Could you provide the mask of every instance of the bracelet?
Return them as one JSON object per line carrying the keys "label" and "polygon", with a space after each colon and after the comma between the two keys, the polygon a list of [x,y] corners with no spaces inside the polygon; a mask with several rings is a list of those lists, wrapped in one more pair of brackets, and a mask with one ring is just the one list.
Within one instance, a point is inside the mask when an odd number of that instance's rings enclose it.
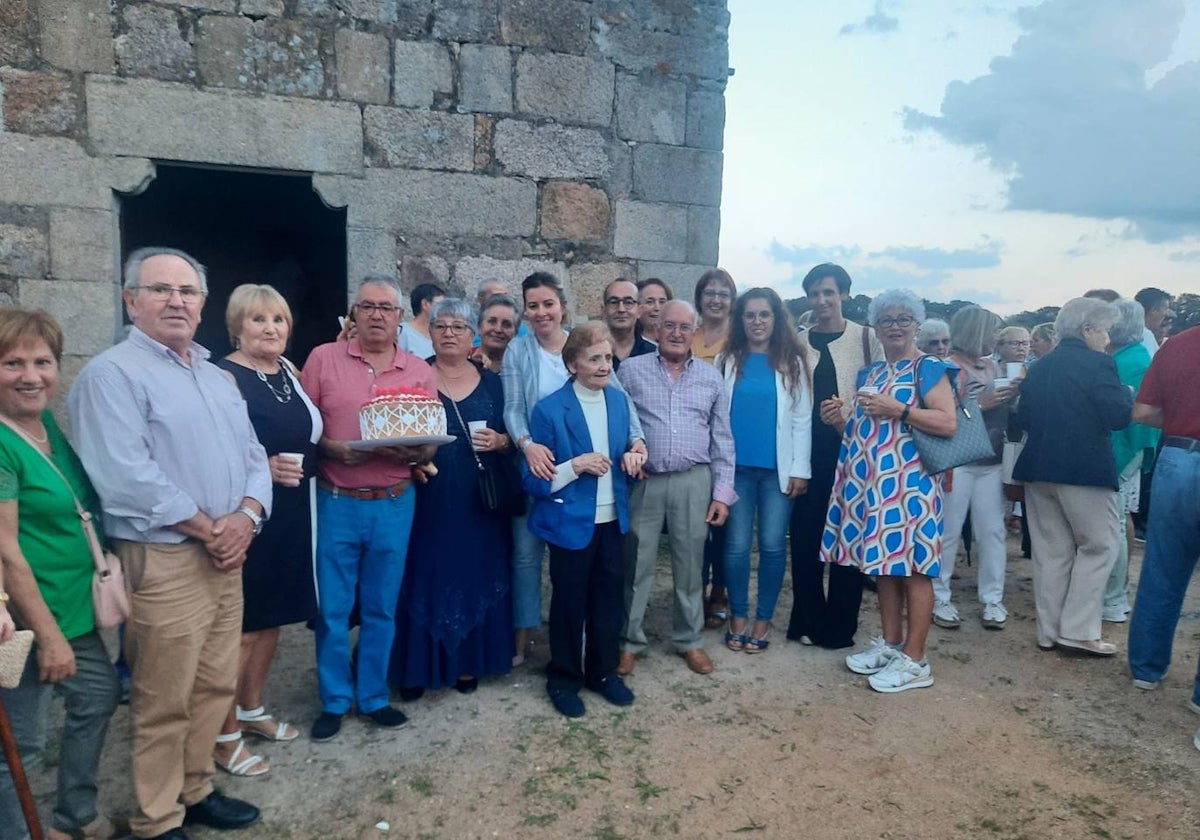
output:
{"label": "bracelet", "polygon": [[906,405],[899,417],[899,420],[901,424],[908,422],[910,413],[910,407]]}
{"label": "bracelet", "polygon": [[530,437],[526,437],[517,444],[518,448],[523,452],[527,449],[527,447],[533,443],[532,438]]}

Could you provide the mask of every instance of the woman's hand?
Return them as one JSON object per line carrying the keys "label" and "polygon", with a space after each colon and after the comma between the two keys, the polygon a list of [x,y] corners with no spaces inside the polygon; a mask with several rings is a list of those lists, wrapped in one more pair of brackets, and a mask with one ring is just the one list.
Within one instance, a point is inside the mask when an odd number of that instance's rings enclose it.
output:
{"label": "woman's hand", "polygon": [[472,444],[476,451],[485,452],[502,452],[508,447],[509,439],[507,435],[490,428],[484,428],[473,433],[471,437]]}
{"label": "woman's hand", "polygon": [[859,393],[856,398],[858,404],[866,415],[873,418],[899,418],[907,405],[888,394],[881,394]]}
{"label": "woman's hand", "polygon": [[15,635],[15,623],[5,604],[0,603],[0,644],[9,640]]}
{"label": "woman's hand", "polygon": [[796,477],[789,477],[786,496],[790,499],[794,499],[798,496],[807,493],[808,480]]}
{"label": "woman's hand", "polygon": [[586,473],[600,477],[607,474],[612,464],[611,460],[607,455],[597,452],[593,452],[577,456],[571,460],[572,468],[577,476]]}
{"label": "woman's hand", "polygon": [[839,430],[839,432],[844,431],[845,424],[845,419],[842,413],[842,402],[840,398],[835,397],[821,402],[820,407],[820,417],[823,422]]}
{"label": "woman's hand", "polygon": [[643,450],[633,449],[626,452],[622,457],[622,470],[631,477],[641,479],[645,478],[644,469],[647,457],[643,444]]}
{"label": "woman's hand", "polygon": [[303,468],[291,456],[275,455],[269,457],[268,461],[273,482],[286,487],[298,487],[303,479]]}
{"label": "woman's hand", "polygon": [[996,388],[982,397],[979,402],[981,410],[987,411],[997,407],[1011,404],[1015,399],[1019,393],[1019,389],[1011,385]]}
{"label": "woman's hand", "polygon": [[42,634],[37,640],[37,656],[39,668],[39,679],[43,682],[58,683],[76,674],[76,664],[73,651],[65,637],[56,627],[53,633]]}
{"label": "woman's hand", "polygon": [[532,474],[541,480],[553,481],[556,471],[554,457],[549,448],[541,444],[531,442],[525,447],[524,452],[527,464]]}

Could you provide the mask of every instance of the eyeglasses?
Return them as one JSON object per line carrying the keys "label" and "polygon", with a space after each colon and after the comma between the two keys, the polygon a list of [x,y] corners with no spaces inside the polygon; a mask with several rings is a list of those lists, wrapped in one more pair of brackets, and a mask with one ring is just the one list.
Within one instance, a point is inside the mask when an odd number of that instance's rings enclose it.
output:
{"label": "eyeglasses", "polygon": [[355,308],[365,316],[370,317],[377,313],[382,317],[387,317],[399,311],[400,307],[390,304],[378,304],[370,302],[362,302],[355,304]]}
{"label": "eyeglasses", "polygon": [[757,321],[767,322],[774,319],[774,315],[771,311],[761,312],[751,312],[747,311],[742,314],[743,320],[750,322],[759,322]]}
{"label": "eyeglasses", "polygon": [[638,305],[637,299],[630,297],[619,298],[620,297],[608,297],[605,301],[605,306],[617,308],[615,307],[633,308]]}
{"label": "eyeglasses", "polygon": [[999,344],[1008,346],[1021,347],[1031,347],[1031,342],[1027,340],[1024,341],[1020,340],[1003,340],[999,342]]}
{"label": "eyeglasses", "polygon": [[895,318],[891,317],[883,317],[876,320],[874,326],[887,329],[896,326],[904,328],[910,327],[916,323],[916,319],[911,316],[906,315]]}
{"label": "eyeglasses", "polygon": [[702,296],[704,299],[717,300],[729,300],[733,297],[728,291],[710,290],[712,289],[703,291]]}
{"label": "eyeglasses", "polygon": [[689,334],[693,332],[695,328],[693,324],[687,323],[664,322],[660,324],[660,330],[665,333],[678,332],[682,334]]}
{"label": "eyeglasses", "polygon": [[928,345],[950,346],[950,338],[941,338],[939,339],[930,339],[925,343]]}
{"label": "eyeglasses", "polygon": [[192,286],[176,287],[166,284],[152,284],[148,285],[139,285],[132,288],[146,293],[151,300],[162,302],[169,301],[173,293],[178,293],[182,301],[186,304],[194,303],[204,297],[204,292],[199,288]]}
{"label": "eyeglasses", "polygon": [[468,332],[472,331],[470,326],[464,323],[434,323],[431,328],[440,334],[462,335]]}

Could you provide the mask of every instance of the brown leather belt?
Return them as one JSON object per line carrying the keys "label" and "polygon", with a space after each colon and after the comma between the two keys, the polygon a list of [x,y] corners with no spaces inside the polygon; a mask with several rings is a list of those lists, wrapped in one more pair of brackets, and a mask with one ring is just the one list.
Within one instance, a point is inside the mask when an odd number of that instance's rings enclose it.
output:
{"label": "brown leather belt", "polygon": [[410,479],[403,479],[395,484],[385,487],[347,488],[337,486],[323,479],[318,479],[318,487],[331,493],[335,496],[341,496],[361,500],[377,500],[393,498],[400,496],[410,487],[412,483]]}

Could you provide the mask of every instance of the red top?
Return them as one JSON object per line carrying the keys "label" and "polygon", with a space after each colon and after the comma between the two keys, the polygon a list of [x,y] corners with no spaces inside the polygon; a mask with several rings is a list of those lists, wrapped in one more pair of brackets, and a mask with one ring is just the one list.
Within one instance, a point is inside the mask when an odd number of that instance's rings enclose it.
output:
{"label": "red top", "polygon": [[1160,408],[1163,412],[1163,431],[1166,436],[1181,436],[1200,440],[1200,325],[1172,337],[1162,345],[1155,355],[1142,383],[1136,402]]}
{"label": "red top", "polygon": [[[360,440],[359,409],[382,389],[420,389],[429,394],[437,394],[436,379],[431,367],[420,358],[398,347],[391,368],[374,372],[363,356],[357,338],[346,342],[328,343],[315,348],[310,355],[300,377],[302,387],[320,411],[324,422],[324,437],[334,440]],[[374,456],[353,467],[327,458],[318,461],[319,476],[340,488],[386,487],[410,477],[411,471],[407,465]]]}

